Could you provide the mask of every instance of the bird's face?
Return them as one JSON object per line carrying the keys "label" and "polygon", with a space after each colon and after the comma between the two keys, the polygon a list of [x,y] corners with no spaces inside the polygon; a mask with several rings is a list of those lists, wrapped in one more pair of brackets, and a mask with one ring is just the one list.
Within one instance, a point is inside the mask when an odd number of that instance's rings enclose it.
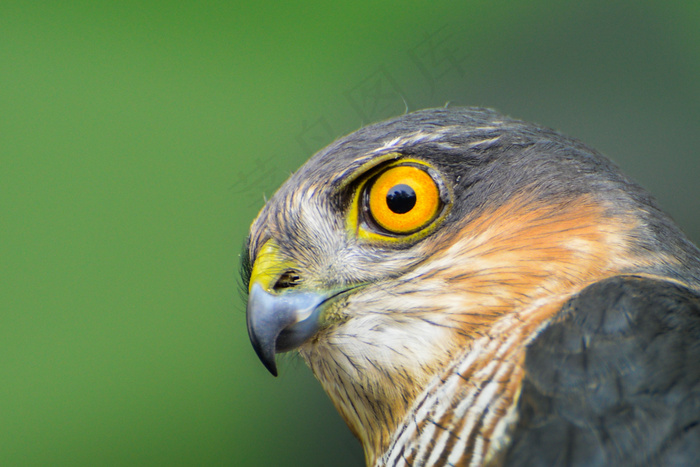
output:
{"label": "bird's face", "polygon": [[428,382],[442,371],[454,355],[467,352],[481,339],[493,336],[506,320],[517,320],[534,309],[543,315],[525,324],[536,328],[551,310],[583,285],[630,267],[628,244],[638,224],[620,214],[620,202],[608,204],[590,186],[608,181],[584,180],[588,172],[600,171],[600,159],[550,156],[570,142],[543,131],[534,139],[530,128],[487,111],[458,111],[439,110],[413,114],[348,136],[315,156],[283,185],[254,221],[244,259],[249,295],[247,315],[249,335],[259,358],[276,375],[275,353],[299,350],[355,434],[362,440],[369,459],[387,445],[387,437]]}
{"label": "bird's face", "polygon": [[[364,154],[352,161],[351,169],[324,175],[331,183],[319,183],[317,176],[301,180],[293,191],[282,190],[270,203],[279,208],[263,210],[253,228],[260,236],[251,237],[251,253],[254,257],[250,280],[249,330],[258,354],[271,372],[276,373],[274,353],[299,348],[308,360],[323,347],[344,349],[352,340],[353,360],[361,359],[364,353],[374,361],[380,356],[374,343],[365,349],[357,342],[356,336],[366,336],[369,344],[379,334],[385,342],[394,366],[401,357],[411,366],[430,364],[431,356],[427,354],[414,355],[407,343],[421,336],[431,345],[444,341],[446,332],[432,323],[425,323],[422,309],[432,309],[432,305],[424,300],[429,294],[428,290],[417,291],[411,273],[438,249],[445,236],[440,227],[453,206],[452,180],[446,179],[441,171],[426,160],[388,150],[381,154]],[[409,300],[404,296],[410,293],[417,296]],[[404,322],[397,327],[397,319]]]}

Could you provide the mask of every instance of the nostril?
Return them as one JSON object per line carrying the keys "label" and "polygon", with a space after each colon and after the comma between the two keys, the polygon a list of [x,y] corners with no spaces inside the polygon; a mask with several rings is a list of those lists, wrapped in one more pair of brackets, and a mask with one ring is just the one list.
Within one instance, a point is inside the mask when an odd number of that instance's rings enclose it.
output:
{"label": "nostril", "polygon": [[273,288],[274,290],[278,290],[297,286],[301,282],[301,278],[298,272],[294,270],[286,270],[280,277],[275,284]]}

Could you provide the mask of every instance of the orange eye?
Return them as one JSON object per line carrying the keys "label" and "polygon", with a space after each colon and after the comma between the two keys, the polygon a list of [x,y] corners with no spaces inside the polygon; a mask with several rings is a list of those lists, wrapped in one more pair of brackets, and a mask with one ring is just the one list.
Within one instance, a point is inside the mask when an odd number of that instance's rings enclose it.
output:
{"label": "orange eye", "polygon": [[437,215],[440,204],[439,189],[432,177],[425,171],[413,166],[397,166],[387,170],[377,177],[369,191],[369,212],[378,225],[390,232],[398,234],[407,234],[418,230],[430,223]]}

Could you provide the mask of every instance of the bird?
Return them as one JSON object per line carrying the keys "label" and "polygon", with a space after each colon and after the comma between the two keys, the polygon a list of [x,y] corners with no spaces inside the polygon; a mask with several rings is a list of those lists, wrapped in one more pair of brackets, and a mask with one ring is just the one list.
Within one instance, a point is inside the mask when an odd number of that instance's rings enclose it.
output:
{"label": "bird", "polygon": [[316,153],[287,180],[267,202],[253,222],[240,259],[248,333],[257,356],[271,373],[277,376],[276,353],[299,352],[363,448],[367,466],[566,465],[693,465],[700,459],[700,251],[648,193],[605,156],[576,139],[540,125],[524,122],[485,108],[459,107],[420,110],[358,129]]}

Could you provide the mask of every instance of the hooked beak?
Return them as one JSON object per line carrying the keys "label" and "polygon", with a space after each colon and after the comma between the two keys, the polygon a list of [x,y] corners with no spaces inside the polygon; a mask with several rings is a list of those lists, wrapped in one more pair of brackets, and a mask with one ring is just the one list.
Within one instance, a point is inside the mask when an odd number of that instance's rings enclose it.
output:
{"label": "hooked beak", "polygon": [[314,292],[288,290],[281,293],[268,292],[258,283],[251,283],[247,308],[247,324],[249,336],[254,349],[259,358],[272,375],[277,376],[275,354],[292,350],[297,348],[313,336],[320,328],[319,324],[320,306],[328,297]]}
{"label": "hooked beak", "polygon": [[256,353],[264,365],[273,375],[277,376],[275,354],[296,349],[316,334],[320,328],[321,306],[333,294],[292,286],[280,287],[279,282],[286,272],[297,270],[297,265],[285,257],[275,240],[268,240],[259,250],[251,271],[247,309],[247,326],[250,339]]}

